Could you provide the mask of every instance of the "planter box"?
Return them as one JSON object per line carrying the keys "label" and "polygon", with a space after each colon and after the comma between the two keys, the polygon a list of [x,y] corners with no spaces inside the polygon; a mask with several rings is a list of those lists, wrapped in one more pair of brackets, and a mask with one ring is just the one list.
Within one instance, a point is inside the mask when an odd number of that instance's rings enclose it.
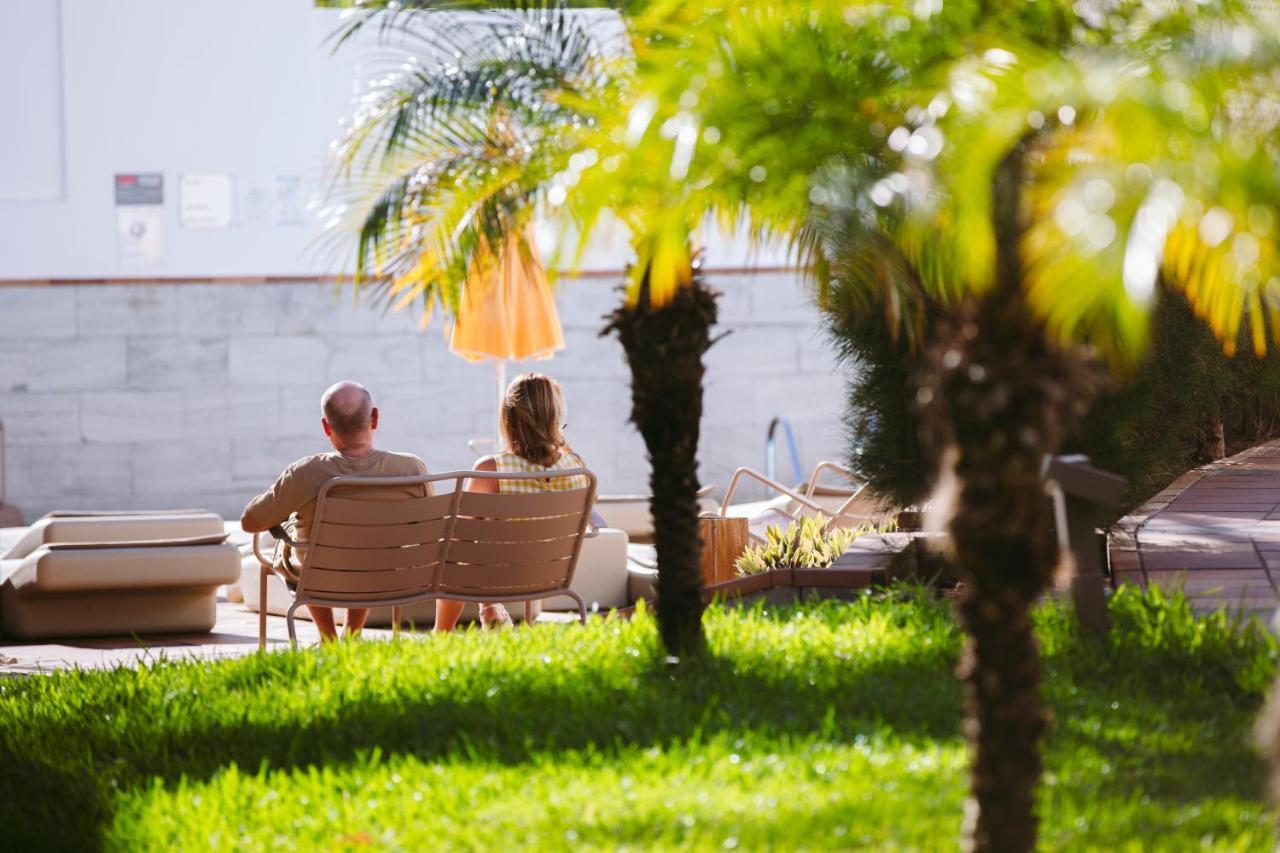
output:
{"label": "planter box", "polygon": [[859,589],[874,585],[887,583],[890,579],[889,573],[886,569],[872,568],[857,568],[834,566],[821,569],[791,569],[791,585],[800,588],[820,588]]}
{"label": "planter box", "polygon": [[709,601],[715,598],[736,598],[766,591],[775,586],[774,578],[775,572],[770,571],[757,574],[741,576],[706,586],[703,591],[704,600]]}
{"label": "planter box", "polygon": [[764,592],[773,588],[844,590],[862,589],[873,585],[889,583],[890,579],[889,571],[881,568],[858,568],[834,566],[820,569],[779,569],[757,574],[742,576],[707,586],[704,590],[704,599],[709,601],[715,598],[735,598]]}

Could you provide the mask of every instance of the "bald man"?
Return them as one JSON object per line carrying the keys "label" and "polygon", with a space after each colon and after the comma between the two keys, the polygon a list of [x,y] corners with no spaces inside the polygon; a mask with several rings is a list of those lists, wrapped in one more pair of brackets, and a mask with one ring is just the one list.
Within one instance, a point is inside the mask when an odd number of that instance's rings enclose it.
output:
{"label": "bald man", "polygon": [[[319,491],[328,480],[339,476],[362,477],[413,476],[427,474],[427,466],[415,455],[374,449],[374,436],[380,416],[367,389],[355,382],[343,381],[330,387],[321,399],[321,426],[334,450],[305,457],[289,465],[267,491],[252,500],[245,509],[241,519],[242,528],[249,533],[263,532],[293,519],[293,538],[300,542],[308,541]],[[312,617],[324,640],[336,640],[337,634],[332,608],[309,605]],[[347,612],[345,636],[357,637],[367,618],[367,609],[350,608]],[[406,497],[426,496],[427,492],[424,485],[404,486]],[[359,498],[358,490],[351,489],[347,495]]]}

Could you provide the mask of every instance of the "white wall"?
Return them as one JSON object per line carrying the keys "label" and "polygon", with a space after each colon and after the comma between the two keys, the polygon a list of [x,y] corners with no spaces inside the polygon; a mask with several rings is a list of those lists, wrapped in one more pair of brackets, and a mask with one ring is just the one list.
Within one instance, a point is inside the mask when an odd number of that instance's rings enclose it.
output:
{"label": "white wall", "polygon": [[[144,274],[160,276],[294,275],[317,270],[315,253],[307,249],[317,235],[313,227],[261,226],[195,231],[180,229],[177,217],[177,180],[183,172],[229,173],[237,179],[302,174],[314,187],[322,166],[324,148],[348,102],[353,84],[354,54],[333,59],[319,45],[336,19],[333,13],[315,10],[309,0],[218,0],[41,0],[41,4],[60,5],[66,191],[61,199],[18,202],[0,200],[0,278],[98,278],[139,274],[119,264],[112,177],[117,172],[162,172],[165,176],[165,248],[163,262]],[[0,161],[22,162],[25,148],[20,134],[0,133]],[[7,39],[22,40],[32,18],[6,16]],[[26,85],[20,77],[0,80],[6,90]],[[42,101],[46,113],[59,110],[58,100]]]}
{"label": "white wall", "polygon": [[[494,375],[488,365],[467,364],[449,352],[439,329],[422,334],[408,314],[381,315],[315,283],[92,285],[0,288],[0,417],[7,431],[8,501],[32,517],[48,510],[204,506],[232,517],[290,461],[326,447],[318,426],[320,393],[329,383],[350,377],[369,385],[382,412],[381,447],[418,452],[435,471],[471,465],[466,439],[492,434]],[[732,331],[709,352],[700,460],[702,482],[723,487],[736,466],[761,466],[766,424],[776,414],[794,420],[805,466],[842,455],[843,386],[795,275],[712,275],[723,294],[719,331]],[[598,278],[564,281],[561,299],[567,349],[550,361],[522,365],[558,376],[569,400],[569,439],[600,477],[602,492],[646,493],[649,470],[642,443],[629,424],[629,374],[616,339],[599,337],[600,318],[617,303],[614,282]],[[780,451],[778,471],[789,476],[789,463]]]}
{"label": "white wall", "polygon": [[[0,136],[0,279],[279,276],[341,272],[341,264],[322,250],[317,209],[303,226],[243,222],[241,209],[229,229],[183,230],[178,221],[178,178],[184,173],[228,173],[237,184],[280,176],[303,176],[307,195],[322,199],[327,150],[367,73],[384,68],[393,51],[368,37],[334,53],[326,40],[340,23],[336,9],[316,9],[311,0],[41,0],[5,14],[5,29],[0,35],[0,127],[18,129]],[[165,179],[163,259],[141,270],[122,263],[117,247],[113,175],[134,172],[162,172]],[[742,242],[715,237],[708,258],[715,266],[777,265],[782,254],[770,248],[747,256]],[[592,254],[587,267],[619,268],[626,260],[622,245]]]}
{"label": "white wall", "polygon": [[[418,451],[436,470],[469,463],[464,440],[489,432],[492,415],[491,368],[463,363],[446,352],[440,324],[422,333],[409,315],[386,316],[327,285],[286,280],[332,271],[314,248],[319,226],[237,222],[227,229],[192,231],[178,227],[177,183],[182,173],[227,173],[237,180],[301,174],[315,187],[329,145],[360,81],[359,65],[382,52],[358,47],[333,56],[322,43],[337,24],[337,12],[315,9],[309,0],[41,0],[5,12],[0,50],[23,48],[0,60],[0,70],[20,64],[22,74],[0,74],[0,182],[0,280],[131,278],[143,283],[0,287],[0,417],[7,429],[8,500],[33,515],[52,508],[203,505],[231,515],[290,460],[323,446],[315,427],[318,393],[335,378],[356,378],[371,385],[384,411],[383,445]],[[739,465],[761,465],[766,423],[776,413],[796,421],[804,464],[842,455],[843,388],[797,274],[775,273],[710,276],[725,291],[720,328],[734,331],[710,353],[701,459],[703,481],[721,485]],[[557,296],[569,348],[543,368],[563,379],[571,404],[571,437],[611,492],[645,491],[648,468],[639,439],[628,426],[628,376],[617,343],[597,337],[602,316],[616,303],[613,277],[569,280]],[[164,259],[154,270],[128,270],[117,256],[113,174],[154,171],[165,174]],[[708,251],[711,268],[776,265],[776,252],[749,252],[741,240],[723,239]],[[232,276],[283,278],[279,284],[211,282]],[[624,256],[608,249],[587,266],[620,266]],[[13,127],[37,129],[45,136],[8,133]],[[205,284],[164,283],[168,278],[194,278]]]}
{"label": "white wall", "polygon": [[0,195],[0,201],[59,200],[64,194],[63,163],[61,18],[58,2],[11,4],[4,9],[5,26],[0,27],[0,81],[11,81],[9,85],[0,85],[0,127],[7,128],[0,141]]}

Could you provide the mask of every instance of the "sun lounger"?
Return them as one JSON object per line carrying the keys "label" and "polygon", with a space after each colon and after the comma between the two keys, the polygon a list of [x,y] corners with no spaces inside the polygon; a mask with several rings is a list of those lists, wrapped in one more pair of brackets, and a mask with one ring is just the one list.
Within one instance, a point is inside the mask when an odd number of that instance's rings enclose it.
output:
{"label": "sun lounger", "polygon": [[[832,462],[823,462],[817,465],[807,483],[792,489],[750,468],[739,468],[731,478],[720,506],[715,513],[721,517],[745,517],[749,519],[749,532],[753,541],[765,542],[765,530],[771,526],[785,527],[800,518],[820,514],[828,518],[828,527],[853,527],[880,524],[894,516],[893,510],[867,491],[864,482],[844,467]],[[755,480],[776,493],[777,497],[764,501],[733,505],[733,499],[742,480]],[[822,474],[834,473],[846,481],[850,486],[835,487],[821,483]]]}
{"label": "sun lounger", "polygon": [[0,559],[0,623],[6,636],[23,639],[130,634],[208,632],[215,624],[217,587],[238,577],[239,552],[225,541],[222,519],[213,513],[186,511],[175,513],[115,515],[101,514],[52,514],[37,521]]}
{"label": "sun lounger", "polygon": [[[292,598],[286,615],[291,642],[297,642],[293,615],[302,606],[393,608],[393,627],[399,629],[403,606],[440,598],[476,602],[526,602],[526,616],[536,601],[562,596],[575,600],[581,620],[586,618],[586,602],[571,588],[595,497],[596,476],[584,469],[518,474],[467,471],[412,477],[376,478],[334,478],[321,489],[308,543],[290,543],[302,556],[297,574],[261,554],[259,602],[267,601],[267,582],[271,572],[284,572]],[[485,494],[463,491],[467,479],[523,480],[586,476],[588,489],[537,494]],[[448,491],[415,498],[403,497],[404,485],[452,486]],[[266,607],[259,607],[260,647],[265,647]],[[353,485],[361,489],[360,498],[342,496]],[[285,532],[277,529],[275,538],[285,540]]]}

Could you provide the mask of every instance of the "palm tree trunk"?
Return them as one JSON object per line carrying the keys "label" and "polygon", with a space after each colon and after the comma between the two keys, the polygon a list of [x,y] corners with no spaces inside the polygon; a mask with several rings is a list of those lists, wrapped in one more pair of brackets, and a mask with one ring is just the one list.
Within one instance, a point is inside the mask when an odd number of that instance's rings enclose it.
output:
{"label": "palm tree trunk", "polygon": [[1043,326],[1026,307],[1017,248],[1022,230],[1018,208],[1024,152],[1021,146],[1008,156],[996,178],[997,283],[990,293],[961,310],[943,334],[925,375],[926,420],[940,457],[942,487],[935,500],[946,519],[954,563],[964,581],[958,616],[969,635],[957,674],[966,686],[966,732],[973,750],[970,799],[966,808],[965,847],[976,851],[1028,851],[1034,848],[1037,828],[1033,799],[1042,768],[1038,743],[1048,724],[1040,693],[1042,677],[1030,613],[1031,606],[1049,587],[1059,558],[1041,469],[1045,455],[1055,450],[1072,417],[1083,411],[1086,383],[1080,359],[1050,343]]}
{"label": "palm tree trunk", "polygon": [[703,355],[711,345],[710,328],[715,324],[717,293],[702,282],[700,272],[695,266],[689,287],[680,288],[673,300],[664,306],[650,306],[646,287],[635,305],[622,305],[609,318],[602,335],[613,333],[620,339],[632,372],[632,420],[645,442],[651,465],[651,501],[658,563],[657,616],[663,643],[669,654],[679,659],[698,658],[705,649],[701,621],[703,611],[698,501],[697,452],[702,409]]}

